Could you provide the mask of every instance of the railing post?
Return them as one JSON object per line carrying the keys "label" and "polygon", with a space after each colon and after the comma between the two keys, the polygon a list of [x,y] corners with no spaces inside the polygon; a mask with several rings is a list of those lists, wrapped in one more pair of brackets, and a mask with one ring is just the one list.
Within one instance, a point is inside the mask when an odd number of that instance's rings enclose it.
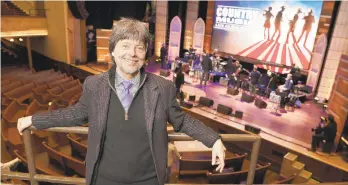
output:
{"label": "railing post", "polygon": [[23,133],[23,138],[25,149],[26,156],[28,165],[28,169],[30,178],[31,185],[38,185],[38,183],[34,178],[34,177],[36,174],[35,161],[32,144],[31,135],[31,130],[29,129],[25,129]]}
{"label": "railing post", "polygon": [[259,151],[260,146],[261,142],[261,138],[258,138],[257,140],[253,142],[253,145],[251,153],[250,165],[249,167],[247,179],[247,185],[252,185],[254,180],[255,170],[257,162]]}

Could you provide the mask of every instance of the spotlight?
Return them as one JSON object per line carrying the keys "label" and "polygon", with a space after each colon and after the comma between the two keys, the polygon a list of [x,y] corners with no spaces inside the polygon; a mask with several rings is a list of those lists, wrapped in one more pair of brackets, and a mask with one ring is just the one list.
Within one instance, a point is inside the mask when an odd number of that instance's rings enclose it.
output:
{"label": "spotlight", "polygon": [[18,38],[20,39],[18,40],[22,42],[24,40],[22,38]]}
{"label": "spotlight", "polygon": [[9,40],[12,42],[14,42],[14,39],[12,38]]}

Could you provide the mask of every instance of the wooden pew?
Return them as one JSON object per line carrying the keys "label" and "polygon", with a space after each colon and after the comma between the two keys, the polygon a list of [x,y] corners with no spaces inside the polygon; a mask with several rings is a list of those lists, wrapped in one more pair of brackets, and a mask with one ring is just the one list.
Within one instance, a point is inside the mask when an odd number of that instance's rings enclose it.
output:
{"label": "wooden pew", "polygon": [[25,104],[21,104],[16,101],[13,101],[5,110],[3,114],[3,118],[2,118],[5,124],[9,127],[15,127],[17,126],[17,122],[19,118],[24,117],[27,111],[28,107],[29,106]]}
{"label": "wooden pew", "polygon": [[64,153],[57,150],[46,144],[46,142],[42,142],[43,146],[45,147],[51,163],[54,163],[60,165],[64,170],[66,175],[70,176],[75,175],[75,173],[83,177],[85,176],[85,167],[84,162],[74,158]]}
{"label": "wooden pew", "polygon": [[61,79],[59,80],[54,81],[50,83],[47,83],[49,88],[50,89],[65,83],[69,82],[73,80],[73,77],[69,76],[71,77]]}
{"label": "wooden pew", "polygon": [[[207,172],[206,174],[208,178],[210,184],[239,184],[243,181],[246,181],[248,172],[248,170],[242,170],[244,171],[227,172],[217,173]],[[264,179],[267,169],[271,166],[271,162],[267,164],[262,166],[261,165],[257,165],[257,169],[256,167],[255,172],[254,180],[253,184],[263,184]]]}
{"label": "wooden pew", "polygon": [[19,150],[18,151],[24,152],[24,147],[23,143],[22,138],[19,133],[16,127],[8,127],[2,120],[1,125],[1,136],[3,141],[4,141],[6,149],[13,158],[16,155],[12,152],[15,150]]}
{"label": "wooden pew", "polygon": [[46,84],[42,85],[41,85],[37,87],[33,88],[33,95],[34,99],[36,99],[39,103],[43,104],[47,104],[49,102],[45,101],[49,95],[47,91],[49,88],[50,87]]}
{"label": "wooden pew", "polygon": [[23,77],[22,75],[20,78],[21,79],[23,83],[29,83],[38,79],[43,78],[47,78],[47,76],[57,73],[52,69],[49,70],[41,71],[31,74],[33,75]]}
{"label": "wooden pew", "polygon": [[78,85],[76,86],[64,91],[63,93],[58,96],[54,97],[54,99],[58,102],[56,103],[63,104],[69,105],[70,100],[76,95],[77,95],[82,92],[82,86],[80,85]]}
{"label": "wooden pew", "polygon": [[52,74],[44,78],[42,78],[34,80],[34,82],[38,85],[40,85],[52,82],[63,79],[67,77],[66,74],[54,73],[56,74]]}
{"label": "wooden pew", "polygon": [[26,112],[26,116],[29,116],[35,114],[35,113],[46,112],[48,111],[49,105],[47,104],[48,105],[40,104],[35,98],[34,101],[32,101],[28,107],[28,108]]}
{"label": "wooden pew", "polygon": [[6,93],[4,93],[4,96],[2,101],[2,105],[6,107],[7,106],[13,101],[17,101],[20,103],[27,99],[32,99],[34,95],[32,91],[33,88],[36,87],[35,83],[29,83],[17,88],[10,91]]}
{"label": "wooden pew", "polygon": [[[35,157],[35,165],[37,173],[42,174],[58,176],[65,176],[64,173],[64,171],[58,168],[54,165],[49,164],[46,153],[44,153],[39,156]],[[14,152],[15,156],[19,158],[23,163],[27,168],[28,166],[28,164],[25,155],[21,155],[23,154],[16,150]]]}
{"label": "wooden pew", "polygon": [[1,86],[10,84],[12,82],[9,80],[1,80]]}
{"label": "wooden pew", "polygon": [[[194,176],[205,175],[208,171],[212,171],[217,167],[211,165],[212,163],[211,159],[207,160],[186,159],[179,158],[179,178],[185,176]],[[241,170],[242,165],[244,160],[247,155],[248,154],[244,154],[242,155],[238,155],[235,157],[225,158],[225,169],[237,171]]]}
{"label": "wooden pew", "polygon": [[63,90],[67,90],[76,86],[81,85],[82,85],[78,79],[71,81],[67,83],[61,84],[61,86]]}
{"label": "wooden pew", "polygon": [[83,159],[81,160],[85,160],[85,159],[87,152],[87,145],[84,144],[78,141],[78,139],[73,137],[71,134],[67,134],[67,137],[69,140],[71,148],[71,153],[73,157]]}
{"label": "wooden pew", "polygon": [[72,96],[74,97],[70,99],[69,102],[69,106],[71,106],[77,103],[82,95],[82,90],[81,92],[77,94],[74,96]]}
{"label": "wooden pew", "polygon": [[9,84],[5,85],[1,85],[1,96],[5,95],[3,94],[6,93],[12,90],[21,86],[22,84],[22,82],[20,81],[13,81]]}

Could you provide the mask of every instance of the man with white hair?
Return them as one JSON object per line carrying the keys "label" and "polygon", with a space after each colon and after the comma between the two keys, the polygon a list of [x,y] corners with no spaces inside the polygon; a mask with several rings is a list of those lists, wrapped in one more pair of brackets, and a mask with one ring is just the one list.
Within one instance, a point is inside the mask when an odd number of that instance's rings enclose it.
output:
{"label": "man with white hair", "polygon": [[293,85],[292,74],[288,74],[285,82],[283,85],[279,86],[280,91],[283,92],[290,92],[292,88]]}
{"label": "man with white hair", "polygon": [[72,106],[62,109],[26,117],[19,119],[17,127],[20,133],[25,129],[31,126],[41,129],[53,127],[68,127],[81,125],[88,122],[88,147],[86,159],[86,185],[163,185],[166,180],[168,143],[167,122],[172,124],[176,132],[182,132],[200,141],[208,147],[212,147],[212,165],[218,164],[217,171],[222,171],[224,166],[225,149],[218,133],[201,122],[187,115],[181,108],[176,99],[176,89],[173,83],[159,76],[145,72],[144,67],[146,52],[151,38],[147,28],[142,22],[131,19],[122,19],[115,23],[109,40],[109,51],[114,65],[109,71],[96,75],[87,77],[83,86],[83,92],[79,102]]}

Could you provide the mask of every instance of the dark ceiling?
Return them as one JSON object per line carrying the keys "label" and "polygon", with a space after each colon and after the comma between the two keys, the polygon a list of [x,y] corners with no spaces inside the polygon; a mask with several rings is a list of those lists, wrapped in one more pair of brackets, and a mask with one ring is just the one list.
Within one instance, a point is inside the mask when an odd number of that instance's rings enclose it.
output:
{"label": "dark ceiling", "polygon": [[99,28],[110,29],[112,26],[112,21],[120,19],[120,17],[131,17],[140,20],[142,20],[145,14],[146,7],[147,1],[85,1],[85,7],[89,13],[89,15],[86,21],[86,25],[94,25],[95,28]]}

